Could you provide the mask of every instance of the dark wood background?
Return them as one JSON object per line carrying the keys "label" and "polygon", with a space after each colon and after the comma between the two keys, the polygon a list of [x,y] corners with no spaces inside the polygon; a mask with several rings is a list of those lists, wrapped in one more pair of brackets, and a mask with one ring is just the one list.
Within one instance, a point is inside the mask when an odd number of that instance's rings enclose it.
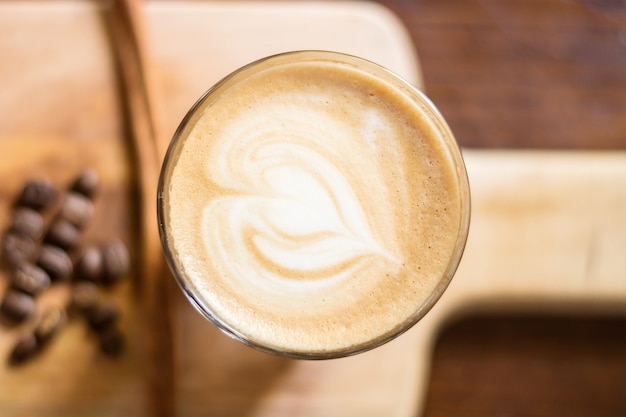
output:
{"label": "dark wood background", "polygon": [[[397,14],[409,31],[421,61],[426,91],[448,121],[460,144],[466,147],[626,150],[626,0],[379,0]],[[460,416],[466,417],[515,416],[626,417],[626,320],[625,316],[610,318],[531,316],[468,318],[445,329],[438,341],[426,403],[425,417]]]}
{"label": "dark wood background", "polygon": [[626,2],[622,0],[379,0],[398,15],[410,32],[421,61],[427,93],[443,113],[461,144],[470,147],[626,149]]}

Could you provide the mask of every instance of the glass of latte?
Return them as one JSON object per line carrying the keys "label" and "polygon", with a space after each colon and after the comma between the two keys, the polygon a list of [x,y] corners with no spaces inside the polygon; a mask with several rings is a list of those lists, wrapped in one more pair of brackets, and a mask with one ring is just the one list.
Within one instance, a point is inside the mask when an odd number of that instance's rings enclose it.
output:
{"label": "glass of latte", "polygon": [[468,180],[459,147],[440,113],[420,91],[381,66],[353,56],[323,51],[298,51],[268,57],[241,68],[217,83],[191,108],[174,135],[163,164],[158,191],[158,217],[165,255],[180,287],[197,310],[228,335],[261,351],[302,359],[335,358],[359,353],[388,342],[418,322],[444,292],[460,261],[468,233],[470,204]]}

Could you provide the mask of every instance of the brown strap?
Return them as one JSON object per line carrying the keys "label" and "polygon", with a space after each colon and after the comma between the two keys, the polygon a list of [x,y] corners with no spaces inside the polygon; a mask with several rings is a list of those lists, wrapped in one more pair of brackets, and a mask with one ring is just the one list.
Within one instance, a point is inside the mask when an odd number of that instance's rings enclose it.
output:
{"label": "brown strap", "polygon": [[162,136],[157,109],[158,103],[151,65],[148,58],[141,5],[141,0],[114,0],[105,11],[106,25],[109,31],[120,80],[122,97],[129,138],[133,148],[136,178],[139,186],[138,211],[139,261],[137,267],[138,277],[137,284],[138,288],[137,297],[142,309],[142,324],[145,331],[144,343],[147,353],[146,364],[149,393],[148,406],[151,415],[169,417],[174,416],[175,400],[175,377],[171,313],[168,289],[172,282],[163,254],[160,242],[156,214],[156,193],[161,163],[167,147],[167,142]]}

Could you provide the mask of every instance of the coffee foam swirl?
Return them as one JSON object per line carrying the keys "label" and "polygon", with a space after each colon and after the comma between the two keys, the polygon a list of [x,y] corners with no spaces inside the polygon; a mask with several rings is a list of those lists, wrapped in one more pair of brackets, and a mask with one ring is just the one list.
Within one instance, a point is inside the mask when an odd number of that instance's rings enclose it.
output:
{"label": "coffee foam swirl", "polygon": [[[299,100],[291,97],[278,103],[267,103],[264,107],[267,123],[245,112],[221,134],[229,140],[216,144],[206,163],[207,177],[229,193],[210,201],[204,211],[202,226],[205,244],[211,257],[224,275],[239,280],[238,285],[261,291],[271,288],[271,292],[282,291],[287,294],[304,293],[308,296],[313,289],[336,285],[339,280],[348,279],[367,257],[383,257],[393,261],[394,248],[386,248],[373,234],[370,225],[373,221],[368,206],[374,203],[363,189],[354,189],[348,176],[353,175],[347,162],[331,145],[351,136],[349,130],[335,119],[301,102],[299,113],[284,117]],[[277,129],[272,120],[282,113],[281,126]],[[230,262],[235,257],[238,263]]]}
{"label": "coffee foam swirl", "polygon": [[[411,122],[415,115],[403,115],[411,105],[387,91],[387,86],[340,69],[303,66],[275,77],[265,72],[220,95],[217,103],[207,108],[186,137],[170,176],[168,193],[171,240],[188,285],[197,294],[197,301],[220,321],[258,343],[294,351],[321,351],[351,348],[391,332],[411,317],[432,291],[449,261],[444,256],[425,262],[420,252],[451,252],[458,223],[458,201],[439,200],[437,196],[455,187],[448,167],[432,163],[440,157],[419,126]],[[453,236],[431,242],[432,233]],[[419,152],[424,162],[413,161]],[[302,79],[315,79],[314,83],[303,83]],[[432,229],[422,226],[432,223]]]}

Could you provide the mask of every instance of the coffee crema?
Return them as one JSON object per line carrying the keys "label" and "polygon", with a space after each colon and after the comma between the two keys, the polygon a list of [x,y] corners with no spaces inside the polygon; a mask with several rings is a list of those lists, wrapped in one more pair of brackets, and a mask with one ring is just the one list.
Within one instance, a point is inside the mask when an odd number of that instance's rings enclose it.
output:
{"label": "coffee crema", "polygon": [[456,144],[440,115],[422,95],[378,65],[340,54],[308,51],[278,55],[249,65],[220,82],[198,102],[183,121],[168,152],[161,176],[159,210],[163,242],[174,274],[194,305],[221,329],[245,343],[266,351],[297,357],[335,357],[355,353],[382,344],[412,326],[435,302],[456,270],[468,231],[469,201],[466,173]]}

